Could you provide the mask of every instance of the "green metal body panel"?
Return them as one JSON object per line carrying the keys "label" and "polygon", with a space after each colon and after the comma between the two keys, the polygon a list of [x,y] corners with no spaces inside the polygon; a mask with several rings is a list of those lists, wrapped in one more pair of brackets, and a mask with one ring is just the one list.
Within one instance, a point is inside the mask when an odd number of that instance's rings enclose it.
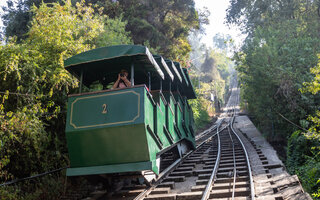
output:
{"label": "green metal body panel", "polygon": [[170,136],[166,136],[165,129],[164,131],[164,127],[166,124],[166,111],[165,113],[166,107],[165,109],[166,102],[163,98],[162,100],[161,94],[158,92],[151,92],[154,100],[156,104],[156,114],[155,112],[156,120],[156,124],[157,122],[156,129],[156,133],[160,139],[164,147],[167,147],[171,145],[172,144]]}
{"label": "green metal body panel", "polygon": [[[182,149],[182,145],[176,145],[187,141],[195,146],[193,131],[194,123],[191,109],[188,105],[187,99],[196,97],[186,69],[181,68],[179,63],[164,59],[160,56],[152,56],[147,47],[132,45],[118,45],[95,49],[73,56],[65,61],[66,69],[77,77],[84,85],[89,86],[93,83],[98,82],[104,87],[115,80],[121,68],[131,72],[132,84],[145,84],[148,79],[153,86],[151,95],[144,85],[126,88],[71,95],[69,95],[66,128],[66,135],[70,160],[70,166],[67,170],[67,175],[71,176],[97,174],[130,172],[146,170],[151,170],[158,174],[160,170],[159,165],[160,155],[170,149],[173,144],[176,149]],[[172,93],[172,87],[176,93]],[[169,90],[164,92],[159,90]]]}
{"label": "green metal body panel", "polygon": [[163,94],[165,98],[167,101],[166,111],[167,115],[166,114],[167,121],[167,125],[166,127],[168,130],[172,135],[175,142],[178,142],[181,138],[177,132],[176,131],[174,125],[176,124],[175,115],[176,115],[175,110],[175,105],[176,103],[174,97],[171,92],[164,91]]}
{"label": "green metal body panel", "polygon": [[[66,133],[71,167],[67,171],[67,176],[124,172],[148,170],[152,170],[156,173],[160,173],[156,164],[157,154],[168,147],[184,139],[190,140],[191,144],[194,140],[191,134],[186,132],[182,125],[185,107],[184,109],[182,98],[177,96],[178,101],[175,100],[171,93],[167,93],[163,96],[158,92],[153,92],[152,96],[144,86],[135,86],[135,87],[75,95],[69,97],[67,118]],[[176,104],[181,104],[181,110]]]}
{"label": "green metal body panel", "polygon": [[97,166],[87,167],[71,168],[67,169],[67,176],[71,176],[88,175],[93,175],[110,173],[114,173],[129,172],[142,171],[148,169],[152,169],[152,162],[147,161],[147,162],[128,163],[122,164],[107,165]]}
{"label": "green metal body panel", "polygon": [[79,95],[69,97],[66,132],[70,161],[71,169],[67,169],[71,172],[73,168],[93,167],[117,164],[132,163],[150,161],[150,157],[148,143],[146,136],[146,127],[144,123],[145,110],[144,105],[146,104],[145,93],[145,87],[135,87],[135,88]]}
{"label": "green metal body panel", "polygon": [[67,132],[67,140],[71,167],[85,167],[127,163],[134,162],[149,161],[148,146],[145,136],[145,128],[143,124],[141,125],[129,125],[125,126],[104,128],[100,129],[80,132]]}
{"label": "green metal body panel", "polygon": [[184,137],[188,137],[187,133],[184,130],[182,125],[183,119],[183,114],[184,116],[183,110],[184,112],[184,107],[181,95],[179,93],[175,92],[174,91],[175,105],[175,122],[177,127],[179,131],[183,138]]}

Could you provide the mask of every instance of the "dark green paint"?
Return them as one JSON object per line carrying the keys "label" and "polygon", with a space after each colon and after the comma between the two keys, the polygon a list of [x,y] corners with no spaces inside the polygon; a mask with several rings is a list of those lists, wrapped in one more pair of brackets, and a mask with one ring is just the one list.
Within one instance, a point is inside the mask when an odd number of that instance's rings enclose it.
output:
{"label": "dark green paint", "polygon": [[89,167],[69,168],[67,170],[67,176],[73,176],[86,175],[90,174],[91,175],[98,174],[111,173],[130,172],[146,170],[148,170],[152,169],[153,163],[151,162],[139,162],[135,163],[131,163],[112,165],[97,166]]}
{"label": "dark green paint", "polygon": [[[158,153],[170,146],[183,140],[188,140],[194,145],[194,137],[191,133],[190,128],[194,127],[194,123],[191,109],[188,105],[187,99],[194,97],[190,89],[193,89],[186,71],[182,70],[178,64],[174,65],[171,61],[166,63],[161,57],[157,57],[158,65],[146,47],[131,45],[121,45],[92,50],[75,56],[65,61],[68,70],[77,76],[83,71],[84,75],[84,83],[88,85],[93,81],[116,74],[122,69],[129,69],[132,63],[136,64],[135,71],[136,83],[145,79],[145,73],[150,71],[164,78],[162,70],[166,70],[164,83],[168,86],[174,75],[174,85],[182,89],[181,94],[176,90],[174,94],[169,91],[163,91],[163,97],[159,90],[148,92],[145,86],[137,86],[128,88],[95,92],[69,96],[68,105],[66,132],[71,167],[67,171],[68,176],[110,173],[116,173],[133,171],[152,170],[156,173],[160,173],[156,163]],[[171,65],[166,68],[166,64]]]}

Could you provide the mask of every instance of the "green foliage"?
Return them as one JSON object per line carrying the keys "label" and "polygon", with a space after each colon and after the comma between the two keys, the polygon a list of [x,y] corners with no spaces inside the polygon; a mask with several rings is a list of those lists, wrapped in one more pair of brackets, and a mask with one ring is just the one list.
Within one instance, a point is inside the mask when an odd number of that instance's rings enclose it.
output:
{"label": "green foliage", "polygon": [[288,167],[289,172],[294,174],[298,174],[304,188],[313,195],[315,199],[319,198],[320,185],[318,181],[320,178],[320,150],[319,152],[320,143],[319,136],[315,137],[315,133],[311,134],[310,133],[306,134],[299,131],[295,131],[291,136],[288,141],[288,146],[287,153],[288,157],[286,162]]}
{"label": "green foliage", "polygon": [[231,36],[227,34],[228,35],[225,35],[221,33],[217,33],[213,38],[213,45],[218,49],[223,50],[221,51],[227,50],[230,46],[229,40],[230,41],[232,40]]}
{"label": "green foliage", "polygon": [[[309,22],[309,15],[305,13],[305,16],[299,16],[299,19],[294,19],[288,18],[281,21],[277,21],[272,17],[263,19],[270,22],[261,27],[258,22],[254,29],[250,33],[242,48],[242,51],[237,53],[235,57],[242,90],[244,90],[244,99],[248,104],[249,112],[255,116],[257,121],[265,131],[266,135],[271,139],[274,138],[285,141],[287,137],[287,133],[293,132],[295,128],[286,122],[279,114],[283,114],[291,121],[297,124],[309,113],[313,113],[318,103],[317,97],[307,94],[302,94],[298,91],[303,87],[303,83],[312,79],[311,73],[306,72],[306,68],[317,65],[317,52],[320,51],[319,45],[320,41],[318,37],[310,28],[317,29],[312,20]],[[275,127],[277,134],[275,138],[273,128]],[[305,23],[309,23],[307,27]]]}
{"label": "green foliage", "polygon": [[[216,113],[220,112],[220,109],[225,102],[225,98],[228,90],[230,73],[229,70],[233,67],[230,59],[226,56],[226,51],[222,51],[215,49],[207,48],[205,44],[199,43],[200,37],[199,31],[193,31],[189,37],[189,41],[192,46],[192,51],[190,55],[192,64],[190,69],[190,76],[195,87],[197,95],[197,99],[190,101],[191,106],[194,112],[195,120],[197,128],[201,128],[209,122],[210,116],[214,116]],[[211,101],[211,95],[215,96],[214,97],[214,102]]]}
{"label": "green foliage", "polygon": [[[30,175],[30,172],[36,173],[48,167],[47,162],[53,161],[50,154],[46,153],[47,145],[49,145],[50,139],[45,131],[42,121],[36,116],[37,111],[33,107],[33,109],[25,107],[23,110],[14,112],[1,113],[0,121],[1,125],[0,136],[1,140],[0,157],[0,163],[1,179],[5,181],[14,178],[24,177]],[[53,157],[55,161],[57,159]]]}
{"label": "green foliage", "polygon": [[231,62],[227,56],[226,57],[226,52],[221,52],[223,53],[213,50],[208,50],[206,54],[206,57],[204,61],[201,66],[201,70],[202,72],[200,75],[201,80],[204,82],[202,91],[203,90],[202,94],[210,95],[212,92],[219,102],[224,104],[224,96],[229,86],[229,75],[230,77],[229,69]]}
{"label": "green foliage", "polygon": [[63,0],[20,0],[16,1],[12,0],[6,0],[7,4],[7,6],[3,6],[2,9],[4,11],[2,15],[1,16],[4,26],[5,26],[3,36],[1,37],[5,36],[6,38],[11,37],[17,37],[17,41],[20,42],[25,39],[27,38],[27,33],[29,29],[33,14],[30,10],[33,5],[39,7],[42,2],[46,3],[59,2],[63,2]]}
{"label": "green foliage", "polygon": [[288,141],[287,150],[287,158],[286,163],[288,167],[288,171],[291,173],[296,173],[297,169],[305,163],[307,159],[311,156],[310,147],[311,143],[301,131],[295,131],[290,137]]}
{"label": "green foliage", "polygon": [[[297,173],[307,191],[314,194],[315,199],[319,192],[320,164],[319,155],[319,114],[320,98],[316,94],[319,90],[319,73],[318,54],[320,50],[319,27],[319,2],[310,0],[303,1],[295,0],[291,1],[283,0],[259,1],[246,0],[232,0],[228,10],[227,23],[241,25],[243,32],[248,34],[240,51],[236,53],[235,59],[237,63],[243,98],[242,98],[250,113],[254,115],[255,121],[262,129],[269,140],[285,144],[288,138],[287,155],[287,167],[291,173]],[[309,129],[308,133],[303,133],[287,122],[287,119],[296,124],[301,124],[305,129]],[[306,123],[307,115],[313,116],[308,118],[313,123]],[[290,137],[289,133],[293,133]]]}
{"label": "green foliage", "polygon": [[[106,25],[106,32],[100,35],[96,44],[98,47],[113,44],[117,44],[119,40],[124,44],[144,44],[148,42],[150,47],[158,51],[155,53],[162,55],[167,58],[179,61],[184,65],[187,64],[191,48],[187,38],[191,30],[199,30],[202,24],[208,24],[208,17],[210,13],[206,10],[196,10],[194,0],[174,0],[154,1],[142,0],[124,1],[102,0],[85,0],[87,6],[95,5],[93,8],[95,14],[99,15],[103,14],[109,16]],[[30,11],[33,5],[37,7],[41,5],[42,0],[18,0],[16,9],[13,5],[12,0],[9,0],[9,5],[4,8],[4,15],[2,16],[5,26],[5,36],[17,36],[18,41],[25,39],[34,15]],[[43,0],[44,3],[60,2],[64,4],[64,0]],[[118,31],[125,24],[126,32]],[[118,30],[111,33],[107,31],[115,27]],[[73,0],[72,3],[81,2],[84,0]],[[132,39],[127,40],[129,35]],[[122,18],[126,22],[121,22]],[[115,34],[113,38],[112,39],[112,34]]]}
{"label": "green foliage", "polygon": [[201,87],[200,91],[197,87],[195,90],[197,95],[197,99],[193,99],[188,101],[192,109],[194,116],[195,123],[196,127],[196,129],[199,129],[203,127],[210,122],[210,120],[209,111],[213,112],[212,109],[213,108],[212,103],[201,94],[201,92],[203,92],[203,87]]}
{"label": "green foliage", "polygon": [[302,183],[302,184],[306,191],[310,192],[314,198],[315,199],[319,199],[319,195],[320,185],[319,181],[320,179],[320,162],[319,158],[318,160],[311,158],[309,158],[305,164],[299,167],[299,168],[297,172]]}
{"label": "green foliage", "polygon": [[98,36],[96,44],[97,47],[109,46],[113,45],[124,44],[133,44],[132,40],[129,35],[131,34],[125,30],[126,24],[127,26],[127,21],[123,21],[122,17],[113,19],[112,19],[108,17],[106,19],[105,28],[104,26],[105,31]]}
{"label": "green foliage", "polygon": [[[309,92],[315,95],[316,94],[320,91],[320,61],[317,66],[313,68],[310,69],[310,72],[314,75],[315,75],[314,79],[312,81],[305,83],[304,82],[305,88],[301,91],[305,92]],[[320,60],[320,57],[319,58]]]}
{"label": "green foliage", "polygon": [[[14,185],[0,187],[0,193],[1,199],[10,200],[27,200],[42,199],[53,200],[60,199],[61,195],[64,191],[65,183],[65,179],[63,173],[49,176],[43,177],[18,183],[12,184]],[[23,191],[27,188],[28,192]]]}
{"label": "green foliage", "polygon": [[[68,162],[66,154],[66,147],[64,131],[65,127],[65,118],[67,93],[78,88],[78,81],[68,72],[64,69],[64,60],[69,57],[100,45],[131,43],[131,39],[125,29],[126,23],[117,18],[110,19],[102,15],[96,15],[92,6],[86,6],[83,2],[72,5],[70,0],[66,0],[62,5],[58,3],[42,4],[38,7],[34,6],[30,9],[33,14],[30,28],[26,38],[18,43],[13,39],[9,39],[6,44],[0,46],[0,81],[1,87],[0,102],[0,182],[8,181],[13,179],[25,177],[66,166]],[[2,190],[0,192],[9,199],[16,199],[15,193],[21,199],[37,199],[46,195],[46,199],[57,199],[60,189],[51,194],[52,190],[43,186],[49,184],[51,188],[60,187],[59,183],[48,178],[37,182],[37,187],[29,185],[12,186],[16,192],[11,195]]]}
{"label": "green foliage", "polygon": [[201,24],[209,23],[207,19],[208,15],[207,11],[196,11],[194,0],[176,1],[167,0],[161,1],[134,0],[132,1],[114,1],[110,0],[106,1],[100,1],[92,0],[93,3],[100,3],[105,5],[105,13],[111,17],[115,17],[124,16],[122,17],[129,22],[125,29],[130,32],[135,44],[144,44],[147,40],[151,48],[158,49],[157,53],[167,58],[179,61],[185,64],[189,56],[191,49],[187,39],[189,32],[194,29],[199,29]]}
{"label": "green foliage", "polygon": [[[315,111],[315,116],[309,116],[309,120],[314,124],[310,128],[308,134],[305,135],[306,139],[311,143],[308,147],[310,153],[312,153],[312,157],[309,157],[301,168],[300,173],[299,173],[303,180],[304,185],[308,191],[312,192],[313,197],[320,199],[320,113],[319,108]],[[313,80],[304,84],[306,87],[301,91],[305,92],[309,92],[315,95],[319,94],[320,88],[319,90],[320,80],[320,63],[315,67],[311,69],[311,73],[315,75]]]}

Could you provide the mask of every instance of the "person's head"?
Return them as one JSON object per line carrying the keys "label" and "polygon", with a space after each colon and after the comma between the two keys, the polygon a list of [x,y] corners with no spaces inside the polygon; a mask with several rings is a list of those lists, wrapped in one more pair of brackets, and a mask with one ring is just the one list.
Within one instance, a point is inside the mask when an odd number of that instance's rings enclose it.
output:
{"label": "person's head", "polygon": [[123,76],[128,77],[128,71],[124,69],[123,68],[120,72],[120,76]]}

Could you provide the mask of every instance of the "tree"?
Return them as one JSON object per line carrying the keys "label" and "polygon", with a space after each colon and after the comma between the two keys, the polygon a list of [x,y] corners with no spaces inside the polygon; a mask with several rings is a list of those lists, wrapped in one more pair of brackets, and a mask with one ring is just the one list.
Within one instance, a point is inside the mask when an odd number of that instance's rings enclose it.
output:
{"label": "tree", "polygon": [[[88,0],[85,5],[98,5],[94,9],[96,14],[99,14],[99,7],[104,7],[103,13],[113,19],[123,19],[127,22],[126,31],[129,32],[134,44],[150,45],[151,49],[156,49],[159,54],[163,55],[167,58],[178,60],[184,63],[187,61],[191,48],[187,38],[190,31],[194,29],[199,29],[202,24],[208,23],[208,18],[209,12],[206,10],[198,12],[195,8],[194,0],[189,0],[185,1],[179,0],[150,1],[144,0],[121,0],[117,1],[109,0]],[[15,9],[9,6],[5,9],[6,14],[3,17],[6,27],[5,36],[18,36],[18,39],[23,38],[32,17],[28,11],[33,4],[38,5],[42,2],[38,0],[19,0],[18,5],[24,9]],[[20,20],[18,25],[15,19],[20,15],[23,16],[24,20]],[[56,2],[60,0],[46,0],[44,2]],[[80,0],[76,0],[72,2],[80,2]]]}
{"label": "tree", "polygon": [[146,41],[152,48],[159,48],[158,53],[166,57],[166,58],[177,59],[185,62],[191,49],[187,39],[189,32],[193,29],[199,29],[201,24],[207,23],[207,15],[200,13],[200,14],[195,10],[194,1],[192,0],[183,1],[179,0],[152,1],[140,0],[131,1],[123,0],[112,3],[114,5],[112,8],[117,7],[122,15],[124,16],[124,19],[128,21],[127,30],[131,32],[131,35],[135,44],[145,44]]}
{"label": "tree", "polygon": [[[280,155],[285,159],[287,155],[287,166],[290,171],[299,175],[305,188],[310,192],[315,192],[318,184],[314,177],[320,177],[320,167],[318,158],[309,159],[316,154],[308,146],[319,146],[318,140],[307,141],[308,134],[298,131],[297,127],[308,129],[312,123],[306,121],[308,115],[316,116],[319,109],[320,101],[319,97],[310,93],[301,93],[300,90],[304,90],[304,83],[308,82],[307,86],[314,86],[316,92],[317,84],[313,81],[313,77],[309,69],[317,65],[320,41],[319,2],[310,0],[303,1],[297,0],[289,1],[283,0],[254,1],[250,0],[231,0],[231,4],[228,10],[227,23],[240,25],[243,32],[247,33],[247,37],[240,51],[234,54],[240,81],[243,100],[247,102],[247,109],[255,117],[255,121],[271,143],[283,144],[275,147],[281,150],[288,143],[288,153]],[[288,124],[287,119],[296,125]],[[312,130],[317,126],[313,125]]]}
{"label": "tree", "polygon": [[223,51],[227,51],[229,47],[229,44],[228,44],[231,40],[231,36],[227,34],[228,35],[225,35],[221,33],[217,33],[213,38],[213,43],[214,47]]}
{"label": "tree", "polygon": [[2,9],[4,13],[1,17],[3,21],[3,23],[5,27],[4,31],[3,36],[7,37],[13,37],[13,36],[17,37],[18,42],[27,37],[28,27],[29,26],[33,16],[32,12],[28,12],[30,11],[32,6],[34,5],[38,7],[42,2],[47,3],[60,2],[64,2],[61,0],[19,0],[16,2],[12,0],[7,0],[7,6],[3,6]]}
{"label": "tree", "polygon": [[190,53],[190,60],[195,67],[199,70],[201,65],[204,61],[206,48],[206,45],[198,41],[201,41],[201,36],[202,36],[200,31],[195,30],[193,31],[192,31],[188,37],[188,40],[191,46],[192,51]]}
{"label": "tree", "polygon": [[[241,85],[245,94],[244,96],[249,105],[249,109],[256,116],[259,121],[269,127],[269,133],[270,137],[275,138],[273,135],[275,126],[284,132],[289,129],[293,131],[296,129],[285,123],[278,113],[283,112],[287,113],[286,117],[298,124],[300,119],[313,110],[316,102],[313,96],[300,94],[299,89],[303,87],[303,82],[310,81],[311,75],[305,70],[312,66],[316,65],[319,40],[318,33],[319,27],[316,2],[306,1],[302,4],[297,1],[269,1],[272,3],[267,5],[264,1],[260,1],[253,4],[250,0],[241,1],[233,0],[228,11],[228,23],[234,23],[245,26],[248,36],[243,45],[241,51],[237,53],[235,59],[237,62]],[[300,10],[305,10],[305,12],[300,12]],[[285,134],[281,138],[286,138]]]}
{"label": "tree", "polygon": [[[68,164],[64,130],[65,122],[66,108],[67,93],[78,88],[78,81],[68,72],[64,68],[64,60],[74,55],[94,48],[98,45],[107,44],[121,44],[132,41],[125,30],[125,23],[119,19],[110,19],[103,15],[95,15],[93,6],[87,6],[82,2],[73,6],[70,0],[65,0],[63,5],[58,3],[42,4],[38,7],[34,6],[31,9],[33,16],[27,37],[18,43],[13,39],[0,46],[0,75],[1,92],[0,115],[0,172],[0,178],[1,182],[18,178],[24,177],[65,166]],[[38,188],[25,188],[31,193]],[[21,187],[21,193],[26,193]]]}

